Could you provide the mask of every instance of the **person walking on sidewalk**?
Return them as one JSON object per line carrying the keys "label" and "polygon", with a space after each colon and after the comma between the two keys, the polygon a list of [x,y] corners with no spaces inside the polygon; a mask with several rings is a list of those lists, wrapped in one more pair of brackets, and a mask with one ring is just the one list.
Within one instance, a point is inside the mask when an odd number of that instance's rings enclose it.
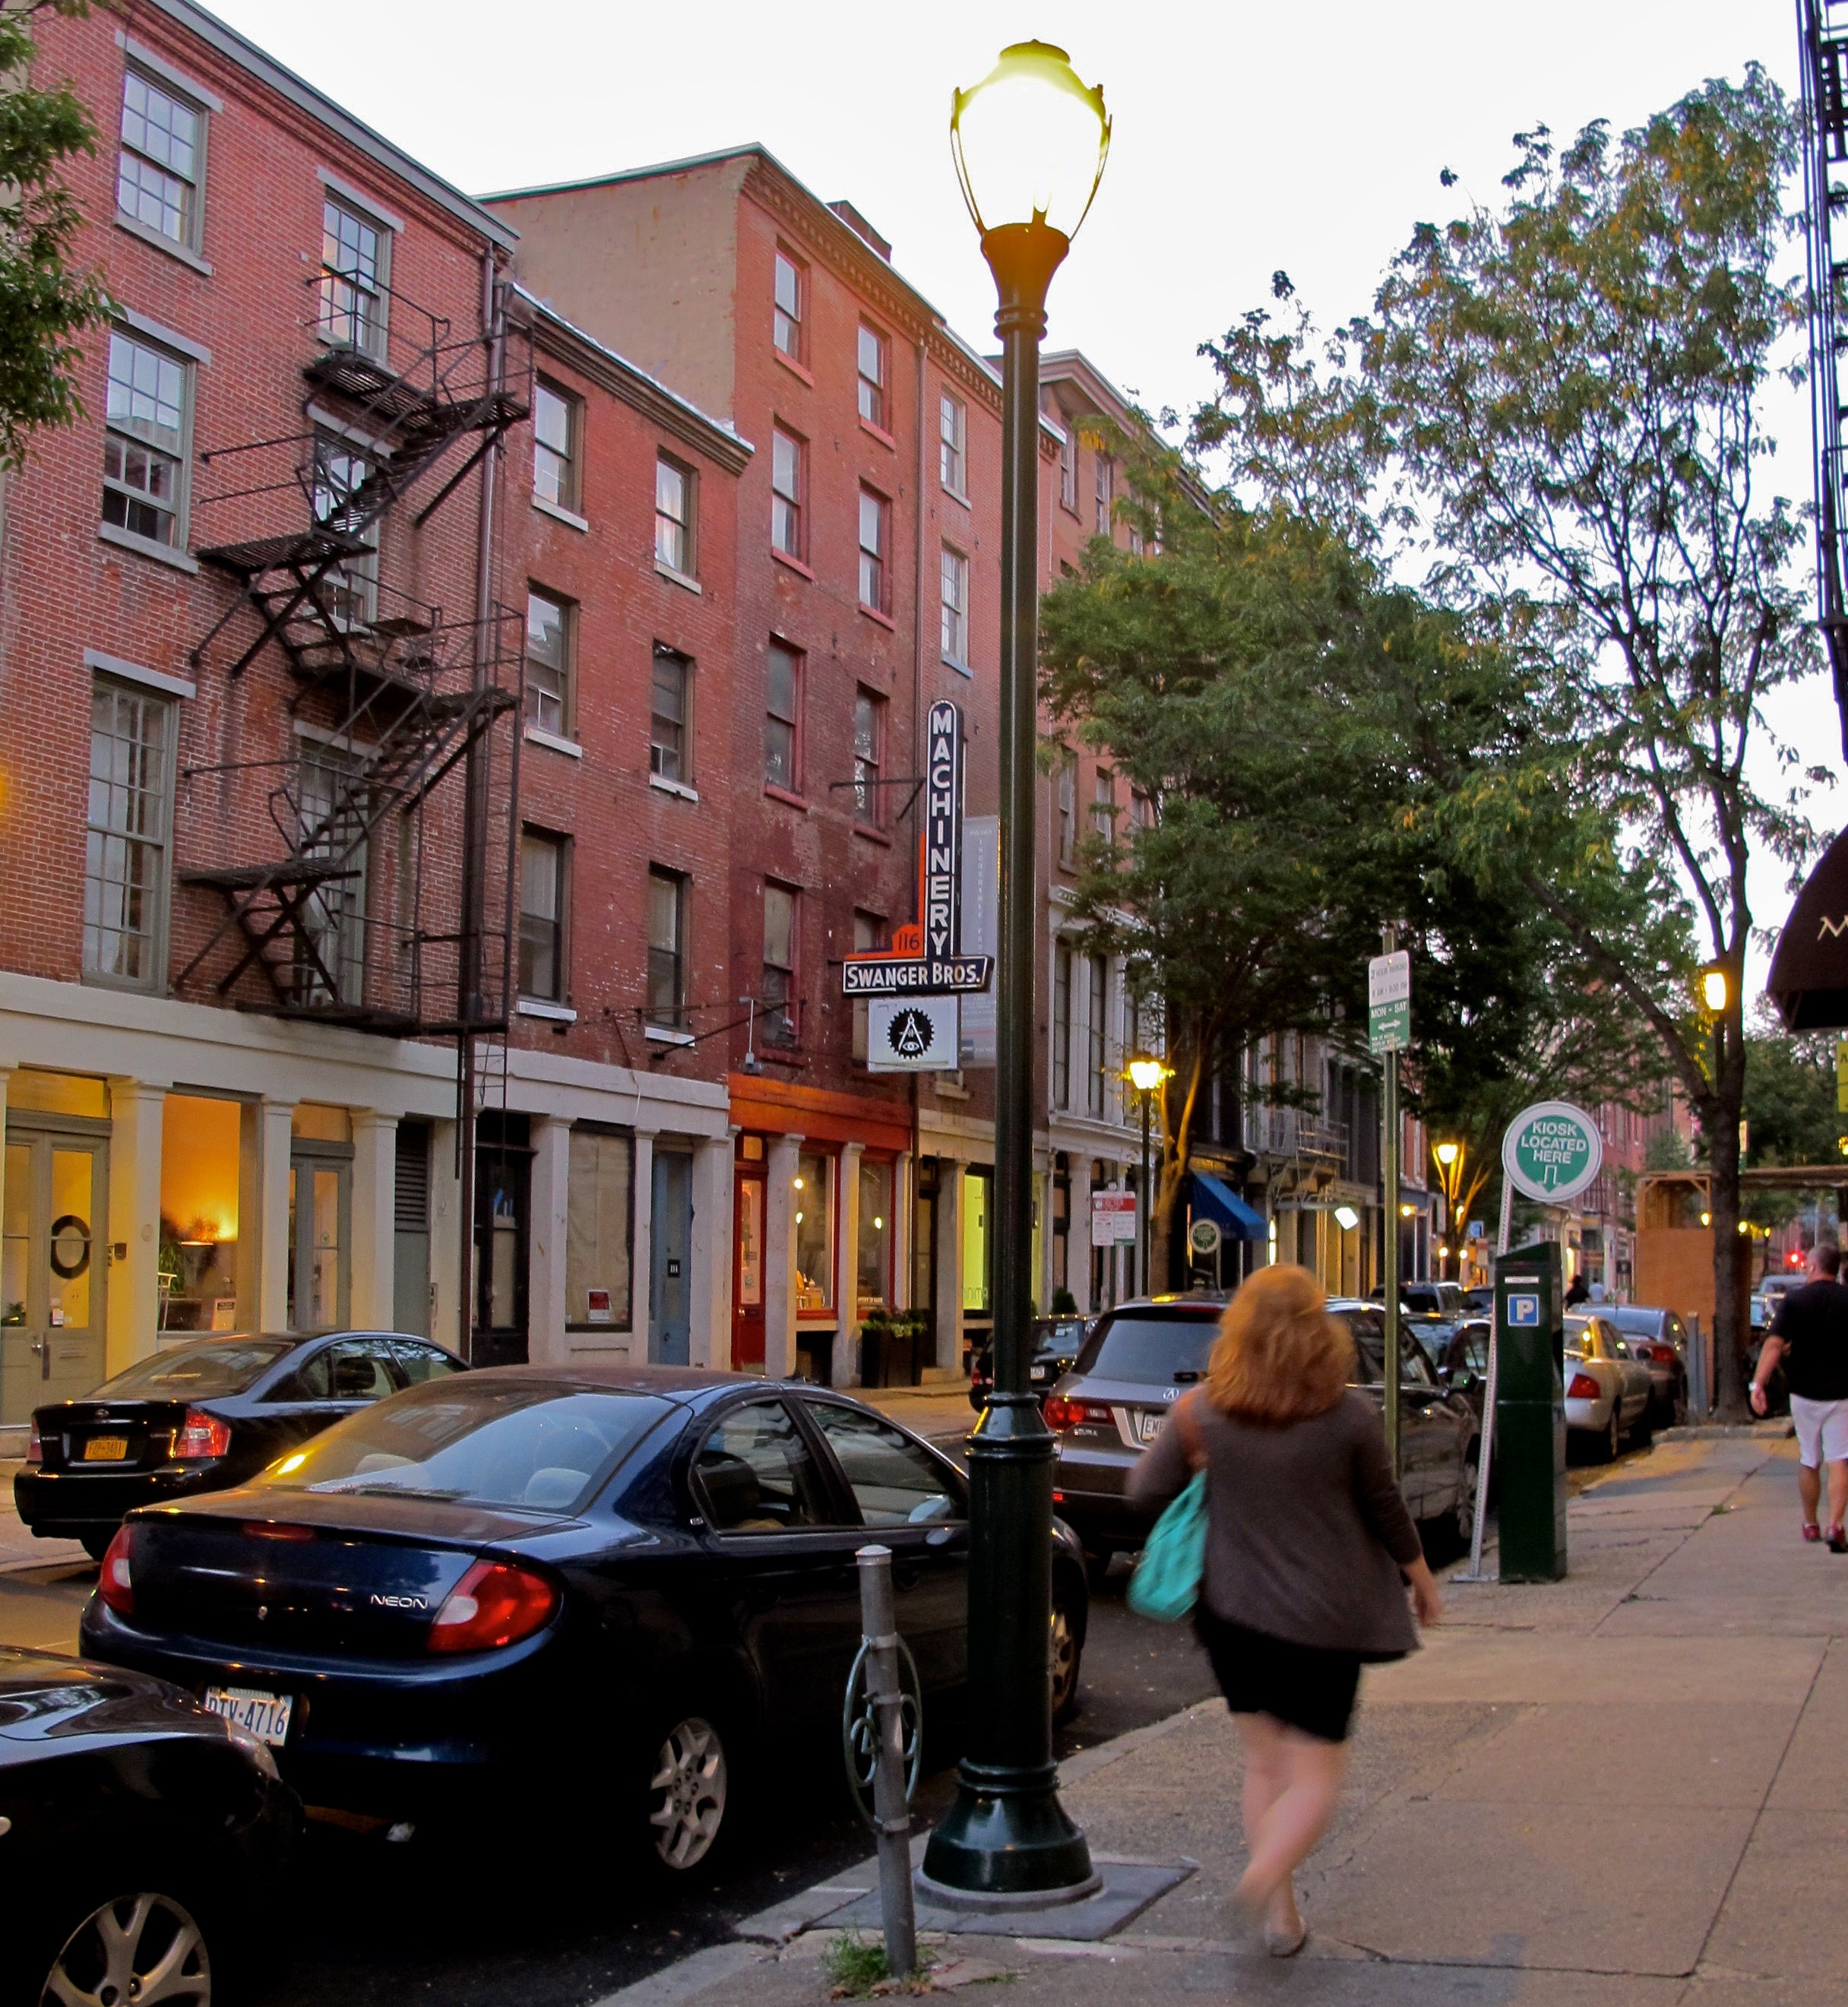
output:
{"label": "person walking on sidewalk", "polygon": [[1293,1875],[1325,1833],[1338,1805],[1362,1664],[1403,1657],[1417,1642],[1403,1585],[1409,1582],[1420,1623],[1439,1621],[1441,1600],[1389,1462],[1380,1413],[1370,1394],[1354,1388],[1356,1349],[1347,1325],[1328,1312],[1322,1286],[1304,1268],[1282,1264],[1263,1269],[1243,1284],[1225,1311],[1204,1386],[1185,1395],[1128,1480],[1130,1499],[1158,1508],[1181,1492],[1193,1469],[1206,1469],[1208,1527],[1204,1575],[1194,1620],[1244,1746],[1243,1821],[1249,1861],[1238,1888],[1240,1906],[1263,1925],[1267,1949],[1279,1957],[1299,1951],[1307,1935],[1296,1901]]}
{"label": "person walking on sidewalk", "polygon": [[[1819,1240],[1811,1251],[1806,1285],[1785,1295],[1765,1342],[1749,1391],[1754,1412],[1766,1413],[1768,1377],[1781,1360],[1784,1366],[1800,1458],[1798,1479],[1804,1540],[1814,1542],[1825,1537],[1832,1552],[1848,1554],[1848,1287],[1839,1280],[1840,1250],[1836,1243]],[[1829,1522],[1825,1536],[1818,1523],[1824,1462],[1828,1464]]]}

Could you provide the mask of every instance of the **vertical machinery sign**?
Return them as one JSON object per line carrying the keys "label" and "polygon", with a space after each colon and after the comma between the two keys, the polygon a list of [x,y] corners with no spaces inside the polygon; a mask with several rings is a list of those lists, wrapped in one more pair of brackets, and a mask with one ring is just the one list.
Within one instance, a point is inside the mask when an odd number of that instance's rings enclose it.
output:
{"label": "vertical machinery sign", "polygon": [[921,894],[924,954],[928,961],[947,961],[960,949],[962,756],[960,713],[955,704],[940,700],[932,706],[928,718],[925,784],[924,859]]}

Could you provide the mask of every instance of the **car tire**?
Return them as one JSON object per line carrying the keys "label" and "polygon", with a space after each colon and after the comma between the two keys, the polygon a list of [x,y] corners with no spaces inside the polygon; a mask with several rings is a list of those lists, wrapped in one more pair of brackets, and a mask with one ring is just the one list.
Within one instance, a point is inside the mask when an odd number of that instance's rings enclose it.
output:
{"label": "car tire", "polygon": [[142,1996],[141,1982],[157,1966],[170,1962],[174,1968],[155,1997],[176,2007],[209,2007],[228,1998],[222,1948],[199,1902],[173,1892],[171,1874],[150,1865],[110,1878],[115,1893],[97,1894],[97,1884],[55,1924],[48,1918],[41,1929],[41,1947],[30,1955],[31,2001],[118,1999],[125,2005]]}
{"label": "car tire", "polygon": [[1631,1434],[1630,1441],[1631,1448],[1638,1449],[1645,1448],[1652,1444],[1656,1424],[1652,1406],[1646,1406]]}
{"label": "car tire", "polygon": [[115,1536],[115,1528],[105,1530],[83,1532],[78,1536],[81,1544],[91,1559],[100,1564],[104,1557]]}
{"label": "car tire", "polygon": [[1479,1482],[1480,1441],[1477,1438],[1466,1447],[1463,1459],[1463,1478],[1458,1490],[1454,1517],[1454,1540],[1458,1552],[1468,1551],[1472,1547],[1474,1537],[1476,1495]]}
{"label": "car tire", "polygon": [[1085,1550],[1084,1561],[1087,1582],[1093,1593],[1103,1589],[1117,1550],[1110,1543],[1100,1543]]}
{"label": "car tire", "polygon": [[1076,1714],[1079,1704],[1083,1644],[1080,1631],[1073,1621],[1066,1600],[1055,1585],[1049,1629],[1049,1670],[1051,1684],[1051,1720],[1055,1727],[1063,1725]]}
{"label": "car tire", "polygon": [[711,1701],[695,1694],[682,1703],[658,1708],[637,1751],[635,1836],[650,1871],[681,1885],[702,1878],[722,1861],[740,1825],[736,1749],[727,1716]]}
{"label": "car tire", "polygon": [[1622,1449],[1622,1432],[1621,1426],[1621,1401],[1613,1398],[1606,1427],[1598,1439],[1599,1461],[1609,1463],[1616,1461]]}

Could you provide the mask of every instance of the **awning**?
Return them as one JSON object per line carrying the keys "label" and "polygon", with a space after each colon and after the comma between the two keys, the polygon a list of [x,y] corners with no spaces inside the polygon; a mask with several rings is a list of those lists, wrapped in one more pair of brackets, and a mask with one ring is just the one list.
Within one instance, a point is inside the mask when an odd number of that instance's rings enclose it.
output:
{"label": "awning", "polygon": [[1197,1169],[1192,1173],[1191,1207],[1194,1217],[1214,1219],[1229,1237],[1262,1241],[1268,1237],[1267,1222],[1218,1178]]}
{"label": "awning", "polygon": [[1768,989],[1789,1031],[1848,1028],[1848,829],[1838,834],[1808,877],[1781,933],[1772,960]]}

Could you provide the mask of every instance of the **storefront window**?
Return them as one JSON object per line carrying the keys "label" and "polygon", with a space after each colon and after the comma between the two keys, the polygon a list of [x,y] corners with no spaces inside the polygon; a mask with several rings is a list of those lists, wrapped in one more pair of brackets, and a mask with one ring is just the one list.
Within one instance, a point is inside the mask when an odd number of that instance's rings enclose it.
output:
{"label": "storefront window", "polygon": [[566,1269],[566,1324],[577,1328],[631,1328],[631,1205],[633,1145],[629,1136],[573,1127],[570,1140]]}
{"label": "storefront window", "polygon": [[834,1159],[828,1155],[804,1154],[800,1156],[794,1198],[796,1222],[797,1309],[799,1314],[823,1313],[834,1307],[832,1243]]}
{"label": "storefront window", "polygon": [[857,1315],[862,1317],[885,1305],[890,1271],[893,1166],[889,1163],[862,1161],[860,1166],[857,1268],[858,1291]]}
{"label": "storefront window", "polygon": [[8,1106],[16,1110],[105,1120],[110,1116],[108,1086],[104,1080],[23,1067],[13,1074],[7,1090]]}
{"label": "storefront window", "polygon": [[993,1175],[989,1170],[970,1169],[965,1172],[962,1198],[963,1254],[962,1306],[965,1311],[986,1315],[990,1309],[989,1261],[990,1254],[989,1215]]}
{"label": "storefront window", "polygon": [[170,1093],[163,1102],[160,1199],[160,1328],[168,1332],[227,1332],[237,1328],[241,1107],[235,1101]]}

